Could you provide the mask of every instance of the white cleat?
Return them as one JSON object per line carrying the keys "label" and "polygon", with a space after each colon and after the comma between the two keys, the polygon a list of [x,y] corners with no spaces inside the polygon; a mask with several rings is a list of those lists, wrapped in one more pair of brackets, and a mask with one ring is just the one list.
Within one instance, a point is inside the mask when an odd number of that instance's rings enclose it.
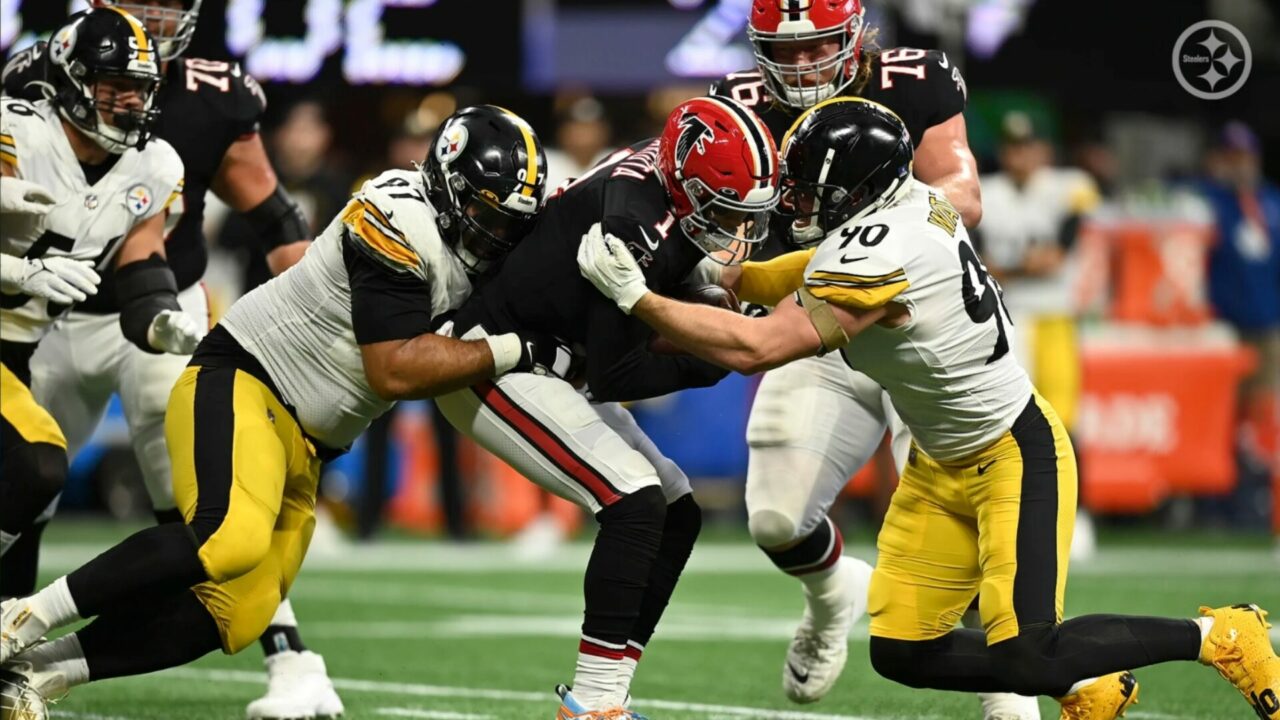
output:
{"label": "white cleat", "polygon": [[983,713],[983,720],[1041,720],[1038,703],[1035,698],[1008,693],[979,693],[978,697],[982,705]]}
{"label": "white cleat", "polygon": [[49,626],[40,616],[33,612],[26,598],[15,598],[0,603],[0,663],[4,663],[15,657],[24,650],[39,642]]}
{"label": "white cleat", "polygon": [[0,669],[0,716],[6,720],[47,720],[49,715],[45,698],[30,685],[26,676],[12,669]]}
{"label": "white cleat", "polygon": [[246,713],[247,720],[305,720],[339,718],[344,713],[344,707],[331,682],[322,656],[310,651],[297,652],[287,651],[268,656],[265,660],[268,676],[267,694],[247,705]]}
{"label": "white cleat", "polygon": [[838,561],[836,572],[839,578],[833,590],[822,596],[810,595],[806,590],[806,606],[803,618],[788,649],[782,673],[784,694],[793,702],[805,704],[818,701],[828,693],[837,681],[847,660],[849,631],[866,610],[872,567],[862,560],[846,556]]}

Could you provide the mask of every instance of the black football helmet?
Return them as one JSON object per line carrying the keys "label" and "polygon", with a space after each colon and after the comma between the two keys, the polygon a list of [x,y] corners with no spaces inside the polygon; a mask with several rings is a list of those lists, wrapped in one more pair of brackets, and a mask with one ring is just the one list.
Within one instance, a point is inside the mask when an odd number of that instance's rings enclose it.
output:
{"label": "black football helmet", "polygon": [[859,98],[839,97],[818,104],[800,116],[785,135],[781,152],[782,192],[778,213],[788,221],[790,240],[799,247],[814,245],[841,224],[870,213],[891,203],[908,188],[912,172],[913,148],[907,129],[898,116],[880,104]]}
{"label": "black football helmet", "polygon": [[194,34],[199,13],[203,0],[182,0],[182,8],[172,8],[153,3],[110,0],[90,0],[93,7],[118,7],[142,21],[158,43],[161,61],[167,61],[181,56],[189,45]]}
{"label": "black football helmet", "polygon": [[472,274],[483,273],[514,248],[532,227],[544,195],[547,162],[541,144],[532,129],[522,118],[500,107],[482,105],[463,108],[446,119],[438,129],[434,146],[421,168],[443,238]]}
{"label": "black football helmet", "polygon": [[[161,78],[155,42],[139,20],[118,8],[93,8],[71,16],[68,23],[54,33],[48,44],[48,54],[52,69],[50,79],[53,102],[60,114],[110,153],[119,154],[130,148],[142,149],[151,136],[160,111],[155,105],[155,96]],[[143,101],[139,109],[121,109],[111,99],[99,101],[98,84],[105,80],[123,80],[136,88]]]}

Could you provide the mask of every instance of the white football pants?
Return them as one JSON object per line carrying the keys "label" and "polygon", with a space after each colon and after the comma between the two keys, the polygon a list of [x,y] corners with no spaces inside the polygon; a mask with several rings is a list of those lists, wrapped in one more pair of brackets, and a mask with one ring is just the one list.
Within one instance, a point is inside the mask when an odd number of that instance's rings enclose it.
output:
{"label": "white football pants", "polygon": [[[146,353],[123,337],[117,313],[103,315],[71,312],[56,322],[51,331],[41,341],[31,360],[32,392],[38,403],[50,412],[66,436],[68,456],[73,457],[87,442],[100,422],[112,394],[119,392],[132,443],[154,510],[174,509],[171,469],[164,436],[164,418],[170,391],[191,356]],[[182,309],[204,327],[210,326],[208,299],[202,283],[197,283],[177,295]]]}
{"label": "white football pants", "polygon": [[[692,491],[685,473],[658,450],[636,423],[630,412],[617,403],[594,404],[567,382],[558,378],[527,373],[512,373],[435,399],[442,413],[453,426],[508,463],[521,474],[547,490],[589,509],[593,514],[625,496],[648,486],[660,485],[668,504]],[[478,327],[463,337],[472,340],[484,335]]]}
{"label": "white football pants", "polygon": [[852,476],[873,457],[887,428],[892,432],[894,460],[899,472],[905,464],[911,439],[884,390],[871,378],[848,367],[838,352],[819,358],[805,358],[765,373],[753,403],[746,432],[749,449],[746,497],[750,531],[755,542],[766,548],[784,546],[813,532],[826,516],[836,498]]}

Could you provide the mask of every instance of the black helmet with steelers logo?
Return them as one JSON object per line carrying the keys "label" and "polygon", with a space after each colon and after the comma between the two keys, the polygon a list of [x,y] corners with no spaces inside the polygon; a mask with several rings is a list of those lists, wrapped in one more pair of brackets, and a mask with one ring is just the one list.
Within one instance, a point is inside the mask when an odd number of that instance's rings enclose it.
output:
{"label": "black helmet with steelers logo", "polygon": [[[52,100],[62,116],[110,153],[119,154],[131,148],[143,149],[160,112],[154,99],[161,79],[156,44],[141,22],[117,7],[91,9],[73,15],[68,23],[54,33],[49,42],[48,51],[53,70],[51,74]],[[139,102],[121,102],[117,96],[136,93]]]}
{"label": "black helmet with steelers logo", "polygon": [[547,164],[541,143],[527,122],[510,111],[491,105],[465,107],[446,119],[438,129],[434,146],[421,169],[443,238],[471,273],[483,273],[514,248],[532,228],[543,199]]}

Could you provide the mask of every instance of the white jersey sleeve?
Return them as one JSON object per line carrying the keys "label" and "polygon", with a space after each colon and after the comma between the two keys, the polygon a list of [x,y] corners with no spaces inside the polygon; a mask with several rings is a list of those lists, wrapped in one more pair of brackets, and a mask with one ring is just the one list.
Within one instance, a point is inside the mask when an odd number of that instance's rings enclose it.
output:
{"label": "white jersey sleeve", "polygon": [[912,254],[910,231],[901,227],[896,229],[872,216],[863,221],[852,222],[842,226],[821,244],[805,269],[805,285],[813,295],[834,304],[860,310],[868,310],[884,306],[912,287],[908,271]]}

